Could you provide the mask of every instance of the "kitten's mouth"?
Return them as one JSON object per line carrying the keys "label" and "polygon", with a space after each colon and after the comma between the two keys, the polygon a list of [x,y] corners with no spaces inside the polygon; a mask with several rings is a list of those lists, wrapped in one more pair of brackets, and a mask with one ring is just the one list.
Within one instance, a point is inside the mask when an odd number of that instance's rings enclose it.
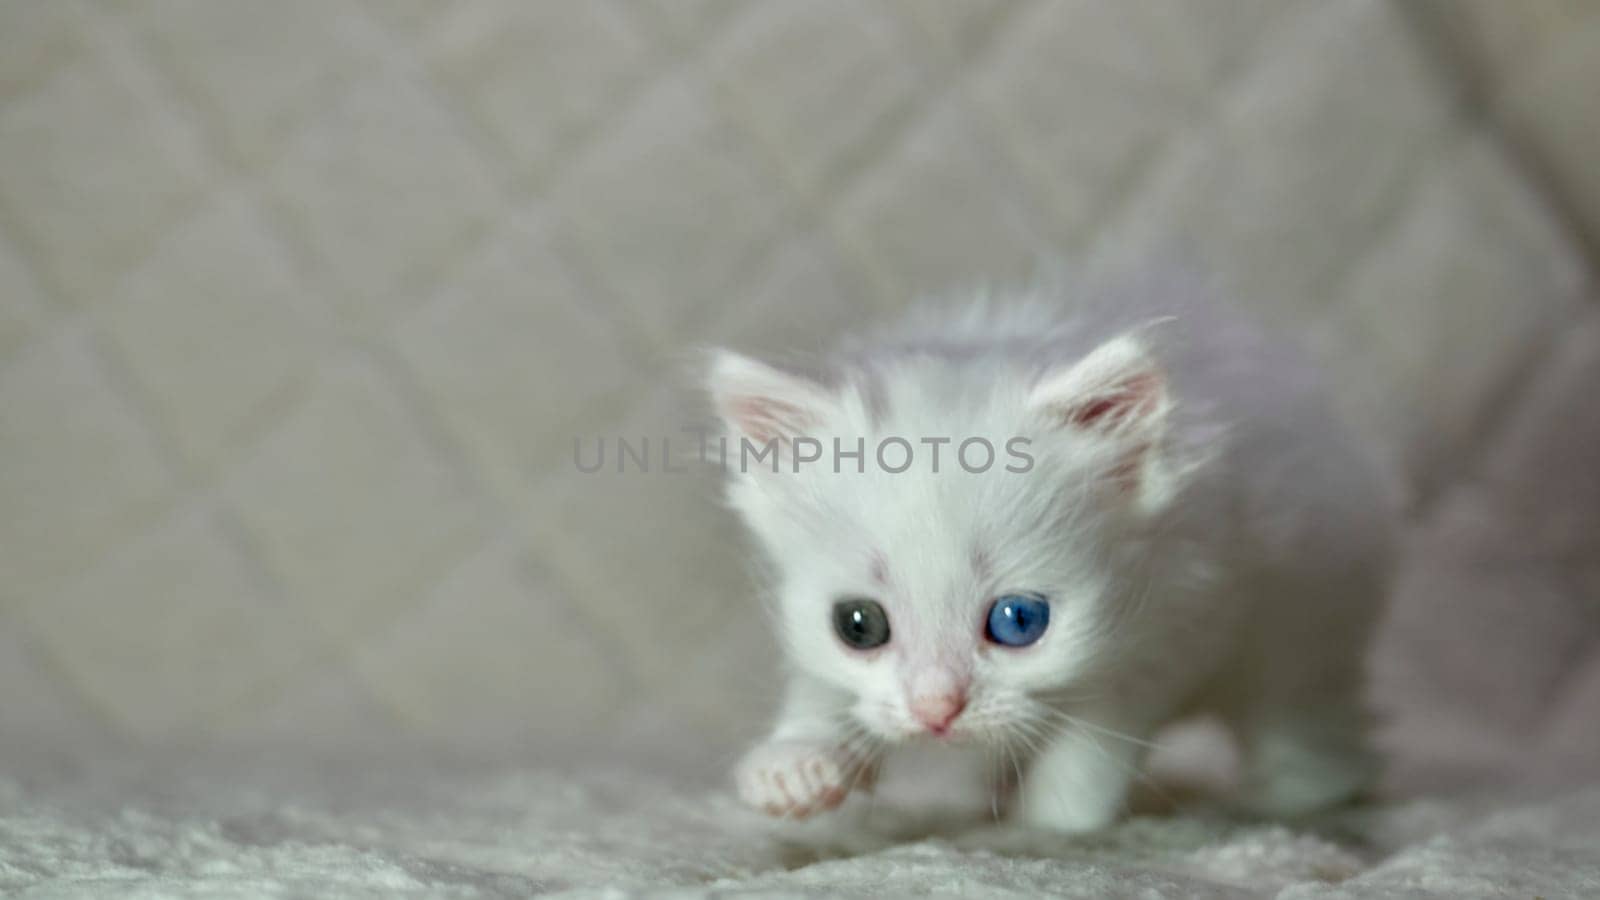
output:
{"label": "kitten's mouth", "polygon": [[964,727],[959,724],[953,724],[940,727],[919,726],[905,731],[901,739],[903,742],[927,745],[965,745],[981,742],[983,736],[980,732]]}

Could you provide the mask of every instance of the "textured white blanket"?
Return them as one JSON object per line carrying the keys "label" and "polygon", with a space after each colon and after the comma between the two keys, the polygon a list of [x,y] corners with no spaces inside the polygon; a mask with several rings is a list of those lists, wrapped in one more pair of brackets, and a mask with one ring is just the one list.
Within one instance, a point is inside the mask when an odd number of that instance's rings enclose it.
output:
{"label": "textured white blanket", "polygon": [[1405,801],[1349,810],[1296,827],[1237,822],[1206,812],[1133,819],[1104,834],[1074,840],[979,824],[939,829],[882,807],[803,826],[776,826],[742,810],[723,792],[686,790],[635,773],[393,766],[367,771],[266,768],[236,764],[225,770],[111,779],[115,784],[49,786],[0,780],[0,894],[31,896],[491,896],[667,892],[682,896],[889,896],[916,895],[1113,897],[1600,897],[1600,789]]}

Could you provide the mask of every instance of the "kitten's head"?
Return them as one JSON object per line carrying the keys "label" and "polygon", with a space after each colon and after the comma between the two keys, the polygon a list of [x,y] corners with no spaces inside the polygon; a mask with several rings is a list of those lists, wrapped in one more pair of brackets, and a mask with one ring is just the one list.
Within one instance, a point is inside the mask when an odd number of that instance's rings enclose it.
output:
{"label": "kitten's head", "polygon": [[[766,550],[774,569],[780,633],[793,665],[855,697],[851,713],[859,727],[880,739],[899,740],[929,735],[994,741],[1023,735],[1046,715],[1041,695],[1074,690],[1114,653],[1120,616],[1138,594],[1127,559],[1139,551],[1141,528],[1172,494],[1173,479],[1162,458],[1164,426],[1171,405],[1162,372],[1138,338],[1124,335],[1067,365],[1007,364],[935,353],[897,355],[886,361],[853,364],[822,379],[778,369],[732,353],[716,353],[708,380],[712,398],[729,431],[729,497]],[[740,443],[777,447],[777,472],[770,457],[741,468]]]}

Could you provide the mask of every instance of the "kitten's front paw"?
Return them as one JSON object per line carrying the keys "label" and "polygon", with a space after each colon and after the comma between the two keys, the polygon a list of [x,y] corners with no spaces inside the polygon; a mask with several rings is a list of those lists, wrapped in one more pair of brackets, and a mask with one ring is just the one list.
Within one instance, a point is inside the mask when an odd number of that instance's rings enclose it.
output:
{"label": "kitten's front paw", "polygon": [[735,779],[739,794],[745,803],[774,816],[803,818],[817,812],[837,807],[857,783],[867,778],[859,763],[834,746],[798,741],[774,741],[758,745],[746,754],[737,767]]}
{"label": "kitten's front paw", "polygon": [[1021,818],[1033,826],[1066,833],[1082,833],[1100,830],[1115,822],[1122,812],[1130,780],[1138,763],[1135,752],[1139,746],[1125,741],[1108,741],[1103,745],[1076,734],[1062,734],[1035,758],[1020,787]]}

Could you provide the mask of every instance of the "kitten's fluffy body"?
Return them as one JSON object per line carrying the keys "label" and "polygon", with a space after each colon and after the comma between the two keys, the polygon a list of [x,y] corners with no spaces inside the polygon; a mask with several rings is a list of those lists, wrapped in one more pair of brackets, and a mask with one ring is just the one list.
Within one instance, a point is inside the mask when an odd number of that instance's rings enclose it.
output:
{"label": "kitten's fluffy body", "polygon": [[[1242,801],[1266,815],[1293,815],[1345,799],[1370,779],[1361,692],[1365,642],[1387,581],[1392,525],[1382,481],[1357,441],[1341,428],[1301,357],[1212,306],[1120,301],[1070,306],[1065,298],[1043,294],[922,316],[823,360],[809,373],[779,369],[724,351],[712,362],[710,392],[735,437],[778,438],[786,456],[778,473],[759,467],[730,477],[727,494],[770,557],[779,630],[793,674],[771,735],[745,757],[735,778],[745,800],[774,814],[800,816],[834,806],[870,776],[877,749],[914,739],[1003,745],[1022,763],[1015,808],[1027,822],[1071,832],[1101,827],[1116,818],[1154,730],[1190,711],[1214,712],[1232,727],[1243,749]],[[1050,624],[1035,645],[1011,649],[987,639],[984,625],[993,598],[1021,590],[1049,598]],[[830,610],[840,597],[871,597],[886,609],[892,634],[887,645],[863,653],[836,636]],[[957,443],[973,435],[989,440],[1001,453],[986,473],[968,473],[953,458]],[[896,435],[913,445],[916,463],[899,474],[878,467],[873,448]],[[791,465],[797,435],[815,438],[830,452],[797,473]],[[1007,472],[1006,441],[1021,436],[1034,463],[1027,473]],[[865,473],[850,459],[834,472],[832,439],[849,448],[865,437]],[[930,698],[959,713],[932,736],[925,713]],[[926,437],[951,437],[932,473]]]}

